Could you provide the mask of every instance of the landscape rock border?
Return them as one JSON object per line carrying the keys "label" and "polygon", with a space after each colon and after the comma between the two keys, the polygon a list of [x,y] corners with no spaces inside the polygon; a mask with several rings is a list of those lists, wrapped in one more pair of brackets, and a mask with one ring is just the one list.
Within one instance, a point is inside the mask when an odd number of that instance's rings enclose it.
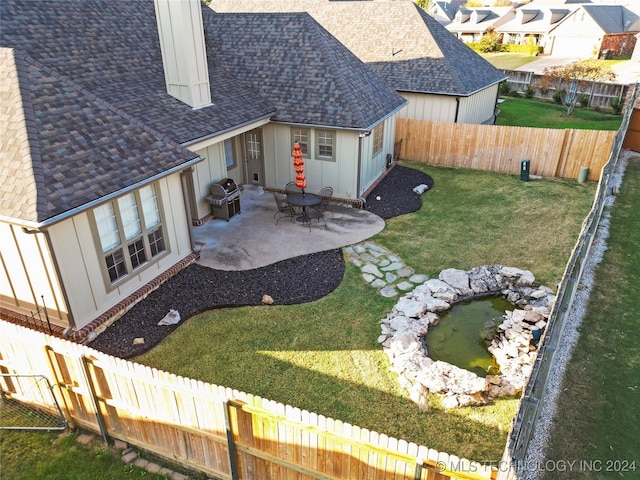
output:
{"label": "landscape rock border", "polygon": [[[446,408],[486,404],[498,397],[515,395],[521,392],[531,373],[537,354],[537,342],[545,329],[554,302],[556,298],[550,288],[537,285],[534,276],[530,271],[499,265],[485,265],[466,271],[455,269],[444,269],[437,278],[428,280],[400,298],[386,318],[381,320],[381,334],[378,340],[391,362],[391,368],[398,376],[399,381],[409,392],[411,399],[423,410],[428,409],[428,393],[443,394],[442,405]],[[438,324],[441,314],[450,309],[453,304],[466,300],[500,294],[514,305],[514,310],[506,312],[488,349],[496,359],[501,371],[501,375],[488,375],[484,379],[474,373],[442,361],[435,361],[429,357],[422,338],[427,334],[429,327]]]}

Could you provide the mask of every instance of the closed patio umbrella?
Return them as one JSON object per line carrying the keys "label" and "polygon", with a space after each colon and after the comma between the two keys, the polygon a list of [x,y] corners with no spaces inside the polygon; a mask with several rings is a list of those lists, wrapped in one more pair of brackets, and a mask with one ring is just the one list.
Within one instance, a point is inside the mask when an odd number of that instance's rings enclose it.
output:
{"label": "closed patio umbrella", "polygon": [[303,194],[307,184],[306,178],[304,174],[304,165],[303,154],[301,150],[301,147],[298,142],[294,143],[293,152],[292,151],[294,169],[296,173],[296,177],[295,182],[296,186],[301,189]]}

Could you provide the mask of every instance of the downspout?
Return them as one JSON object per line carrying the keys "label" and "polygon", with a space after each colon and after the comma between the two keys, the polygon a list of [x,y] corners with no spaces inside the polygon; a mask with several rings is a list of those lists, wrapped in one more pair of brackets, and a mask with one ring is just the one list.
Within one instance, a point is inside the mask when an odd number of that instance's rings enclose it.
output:
{"label": "downspout", "polygon": [[363,139],[371,134],[371,130],[367,132],[362,132],[359,134],[358,149],[357,172],[357,184],[356,189],[357,187],[356,195],[357,199],[361,201],[363,208],[366,204],[366,199],[360,195],[361,179],[361,173],[362,151],[362,147]]}
{"label": "downspout", "polygon": [[68,338],[71,333],[77,328],[74,320],[68,295],[63,281],[60,275],[59,265],[48,230],[44,229],[38,230],[28,230],[26,227],[22,227],[22,231],[26,234],[34,234],[41,233],[44,235],[54,267],[57,282],[60,287],[63,298],[68,311],[67,314],[67,318],[69,325],[63,332],[63,338]]}
{"label": "downspout", "polygon": [[458,119],[460,106],[460,98],[458,97],[456,97],[456,107],[454,123],[458,123]]}
{"label": "downspout", "polygon": [[187,175],[191,175],[193,171],[193,166],[191,166],[186,169],[180,172],[182,187],[183,199],[185,207],[185,210],[188,222],[188,228],[189,238],[191,246],[192,251],[195,252],[196,250],[196,245],[193,230],[193,219],[191,209],[190,200],[188,192]]}

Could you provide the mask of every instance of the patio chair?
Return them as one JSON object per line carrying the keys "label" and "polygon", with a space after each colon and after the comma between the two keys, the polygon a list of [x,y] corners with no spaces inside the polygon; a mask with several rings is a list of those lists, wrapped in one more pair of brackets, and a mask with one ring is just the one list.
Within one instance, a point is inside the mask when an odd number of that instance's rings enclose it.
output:
{"label": "patio chair", "polygon": [[321,198],[321,201],[317,208],[319,210],[323,212],[327,212],[327,211],[333,215],[333,212],[329,211],[329,207],[333,192],[333,187],[325,187],[320,190],[317,195]]}
{"label": "patio chair", "polygon": [[296,186],[295,181],[290,181],[285,187],[285,191],[287,194],[292,193],[301,193],[302,190],[298,187]]}
{"label": "patio chair", "polygon": [[311,232],[311,224],[314,220],[319,223],[321,220],[324,224],[325,229],[327,229],[327,225],[324,216],[324,212],[316,206],[315,206],[308,209],[304,215],[303,223],[308,225]]}
{"label": "patio chair", "polygon": [[274,198],[276,202],[277,208],[274,218],[278,217],[276,221],[276,226],[280,220],[287,217],[293,222],[296,213],[292,205],[288,203],[283,195],[274,192]]}

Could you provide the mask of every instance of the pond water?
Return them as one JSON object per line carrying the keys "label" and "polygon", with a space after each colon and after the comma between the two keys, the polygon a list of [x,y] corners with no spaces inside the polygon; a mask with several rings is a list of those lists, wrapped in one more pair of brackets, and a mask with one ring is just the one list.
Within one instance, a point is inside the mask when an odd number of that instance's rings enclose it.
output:
{"label": "pond water", "polygon": [[[494,358],[488,351],[484,342],[480,336],[486,322],[504,315],[505,310],[513,310],[514,306],[502,296],[488,297],[458,303],[440,317],[439,325],[430,328],[425,338],[428,356],[434,360],[440,360],[473,372],[484,378],[487,374],[499,374],[499,368]],[[501,318],[496,324],[501,323]]]}

